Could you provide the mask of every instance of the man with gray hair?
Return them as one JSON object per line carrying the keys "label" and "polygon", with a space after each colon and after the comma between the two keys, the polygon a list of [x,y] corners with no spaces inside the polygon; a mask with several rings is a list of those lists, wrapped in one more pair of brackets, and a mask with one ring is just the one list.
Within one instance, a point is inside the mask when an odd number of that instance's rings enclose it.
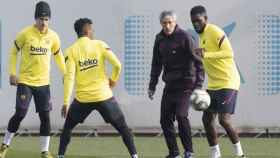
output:
{"label": "man with gray hair", "polygon": [[169,152],[169,155],[165,158],[181,158],[178,146],[176,140],[176,134],[174,126],[174,121],[177,120],[179,133],[180,138],[185,151],[184,154],[184,158],[193,158],[193,152],[190,123],[188,117],[190,95],[194,89],[200,89],[204,80],[204,72],[200,56],[197,56],[194,51],[195,47],[194,41],[190,35],[179,27],[176,23],[176,14],[172,11],[163,11],[160,15],[160,23],[162,27],[161,32],[156,35],[153,51],[152,65],[148,93],[149,98],[153,99],[159,77],[163,68],[163,73],[162,78],[165,83],[165,85],[161,102],[161,111],[160,122]]}

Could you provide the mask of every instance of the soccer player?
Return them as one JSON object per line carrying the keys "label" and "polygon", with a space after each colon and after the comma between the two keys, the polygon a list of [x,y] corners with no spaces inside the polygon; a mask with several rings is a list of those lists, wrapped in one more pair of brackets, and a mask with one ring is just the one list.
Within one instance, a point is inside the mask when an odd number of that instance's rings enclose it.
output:
{"label": "soccer player", "polygon": [[[113,96],[111,88],[115,86],[120,74],[121,68],[121,64],[118,59],[105,42],[98,40],[93,40],[93,34],[92,21],[87,18],[81,18],[76,21],[74,25],[75,33],[76,31],[78,37],[77,41],[66,50],[66,65],[67,71],[64,77],[64,104],[61,112],[63,117],[66,117],[62,134],[60,138],[60,142],[58,154],[58,158],[64,158],[67,146],[70,142],[71,132],[78,123],[82,123],[93,110],[97,110],[102,116],[106,122],[111,124],[121,135],[124,142],[132,158],[138,158],[135,147],[132,135],[127,125],[123,114],[116,100]],[[107,77],[105,63],[106,59],[112,66],[112,73],[110,77]],[[75,80],[75,98],[69,108],[71,94],[72,92],[74,82]]]}
{"label": "soccer player", "polygon": [[196,49],[197,53],[202,55],[203,59],[203,64],[206,72],[208,76],[208,84],[207,89],[209,94],[211,98],[211,104],[209,108],[203,113],[203,123],[206,133],[211,152],[211,158],[220,158],[221,156],[220,148],[218,143],[218,139],[217,132],[215,126],[215,120],[218,115],[220,125],[225,129],[230,139],[233,144],[235,154],[238,158],[245,157],[241,146],[238,134],[233,127],[231,121],[231,115],[234,114],[237,97],[238,90],[240,85],[240,78],[234,59],[233,50],[231,46],[230,42],[223,30],[217,26],[213,24],[207,22],[207,16],[206,9],[202,6],[196,6],[191,9],[190,14],[192,23],[195,30],[199,35],[199,44],[200,48]]}
{"label": "soccer player", "polygon": [[[65,64],[63,55],[60,48],[60,39],[56,33],[48,27],[51,15],[51,11],[48,3],[41,1],[36,4],[35,15],[35,24],[25,28],[17,35],[10,53],[9,71],[10,77],[10,85],[17,87],[16,100],[16,109],[15,113],[9,121],[7,130],[4,137],[3,143],[0,149],[0,158],[4,158],[8,148],[14,135],[18,129],[22,120],[23,120],[26,115],[32,96],[34,100],[36,108],[36,112],[38,112],[41,123],[40,128],[40,133],[41,157],[44,158],[53,158],[49,152],[50,130],[51,130],[50,123],[50,112],[52,108],[50,97],[49,75],[50,71],[50,61],[51,55],[54,55],[55,60],[61,71],[64,75],[65,69]],[[20,51],[20,63],[18,77],[16,74],[17,57]]]}
{"label": "soccer player", "polygon": [[162,70],[163,68],[163,73],[162,78],[165,83],[165,87],[163,93],[161,103],[161,111],[160,122],[169,152],[169,155],[165,158],[180,158],[180,153],[177,145],[174,124],[175,118],[178,123],[179,135],[185,151],[184,154],[184,158],[193,158],[193,150],[190,123],[188,117],[190,97],[193,90],[197,88],[200,89],[204,80],[204,72],[201,58],[194,53],[195,45],[191,35],[180,28],[176,23],[176,14],[172,11],[163,11],[160,15],[160,23],[162,27],[161,32],[156,35],[153,52],[152,64],[148,94],[150,99],[152,99],[155,92],[157,83]]}

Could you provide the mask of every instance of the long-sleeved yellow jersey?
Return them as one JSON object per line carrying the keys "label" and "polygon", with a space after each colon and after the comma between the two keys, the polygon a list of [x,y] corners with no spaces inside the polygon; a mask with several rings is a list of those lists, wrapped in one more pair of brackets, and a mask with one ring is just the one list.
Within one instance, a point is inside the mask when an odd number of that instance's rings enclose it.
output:
{"label": "long-sleeved yellow jersey", "polygon": [[71,94],[75,83],[75,98],[80,102],[86,103],[87,102],[94,102],[103,101],[112,97],[113,96],[112,91],[109,85],[109,79],[106,74],[106,65],[105,60],[109,61],[112,66],[112,73],[110,79],[116,82],[119,77],[121,69],[121,63],[105,42],[98,40],[92,40],[87,37],[81,37],[72,45],[66,49],[66,59],[65,57],[66,65],[66,73],[64,77],[64,105],[70,105]]}
{"label": "long-sleeved yellow jersey", "polygon": [[60,46],[60,40],[57,34],[53,30],[49,29],[43,34],[33,25],[25,28],[17,34],[16,38],[10,52],[9,71],[9,75],[15,75],[16,77],[17,71],[17,57],[20,51],[20,62],[18,76],[18,83],[26,84],[32,86],[41,86],[51,84],[49,83],[50,77],[50,62],[51,54],[53,54],[56,62],[59,68],[64,75],[65,71],[65,66],[64,57],[61,51]]}
{"label": "long-sleeved yellow jersey", "polygon": [[225,88],[233,89],[238,90],[240,85],[240,77],[234,59],[233,50],[229,41],[224,31],[215,25],[211,24],[207,24],[205,28],[203,33],[199,34],[200,38],[199,43],[200,47],[205,49],[203,61],[203,64],[208,77],[208,89],[213,90],[217,90]]}

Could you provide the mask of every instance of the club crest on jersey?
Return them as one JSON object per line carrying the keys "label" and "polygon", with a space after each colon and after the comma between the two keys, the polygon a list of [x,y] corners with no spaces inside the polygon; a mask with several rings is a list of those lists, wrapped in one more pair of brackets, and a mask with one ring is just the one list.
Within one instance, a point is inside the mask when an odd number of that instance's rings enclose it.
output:
{"label": "club crest on jersey", "polygon": [[87,59],[83,61],[79,61],[80,71],[84,71],[91,68],[96,67],[98,64],[98,60],[96,59]]}
{"label": "club crest on jersey", "polygon": [[48,51],[48,49],[47,48],[39,47],[35,47],[31,45],[30,50],[31,51],[31,55],[46,55]]}
{"label": "club crest on jersey", "polygon": [[206,44],[206,40],[204,39],[202,43],[203,44],[205,45]]}

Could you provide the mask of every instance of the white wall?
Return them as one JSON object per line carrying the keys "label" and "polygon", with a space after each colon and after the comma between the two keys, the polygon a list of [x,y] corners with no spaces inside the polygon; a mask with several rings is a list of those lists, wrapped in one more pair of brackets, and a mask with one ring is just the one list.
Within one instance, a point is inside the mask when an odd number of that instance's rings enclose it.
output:
{"label": "white wall", "polygon": [[[191,7],[198,4],[202,4],[207,8],[210,22],[214,23],[222,27],[234,22],[237,24],[230,37],[235,53],[236,60],[245,79],[245,83],[241,85],[240,93],[235,118],[235,123],[239,126],[251,126],[255,127],[266,126],[280,126],[279,122],[278,113],[280,109],[278,102],[279,94],[266,96],[258,95],[257,82],[258,77],[257,63],[258,65],[257,50],[257,16],[261,14],[276,15],[280,16],[279,6],[280,1],[274,0],[259,1],[247,0],[235,0],[219,1],[209,1],[205,0],[198,2],[195,0],[152,0],[110,0],[105,1],[93,0],[49,0],[52,11],[51,27],[59,34],[62,42],[62,48],[68,47],[76,38],[73,28],[74,20],[81,17],[90,17],[93,21],[96,33],[96,38],[104,40],[112,47],[112,49],[123,62],[124,56],[124,20],[126,16],[135,15],[148,15],[153,17],[155,25],[154,34],[161,30],[158,21],[158,16],[161,11],[165,9],[174,9],[178,14],[179,18],[178,22],[180,26],[186,29],[192,28],[189,18],[189,12]],[[0,18],[2,25],[2,44],[1,53],[2,86],[0,96],[0,127],[6,127],[8,121],[14,111],[15,97],[16,88],[9,86],[7,69],[8,53],[17,32],[21,30],[24,26],[34,23],[34,8],[37,1],[31,0],[17,1],[19,0],[2,0],[0,7]],[[123,73],[118,86],[114,91],[116,96],[119,101],[130,126],[159,126],[159,114],[161,93],[163,93],[159,87],[154,101],[147,100],[147,96],[129,96],[124,88]],[[51,90],[54,107],[52,114],[52,122],[55,127],[60,127],[63,121],[60,116],[60,109],[63,99],[63,95],[61,77],[56,66],[53,66],[51,74]],[[22,125],[27,127],[32,126],[37,126],[39,122],[38,117],[34,114],[35,109],[32,101],[30,110]],[[84,123],[87,125],[103,125],[103,120],[95,113]],[[201,113],[197,112],[191,111],[191,121],[194,126],[201,126]]]}

